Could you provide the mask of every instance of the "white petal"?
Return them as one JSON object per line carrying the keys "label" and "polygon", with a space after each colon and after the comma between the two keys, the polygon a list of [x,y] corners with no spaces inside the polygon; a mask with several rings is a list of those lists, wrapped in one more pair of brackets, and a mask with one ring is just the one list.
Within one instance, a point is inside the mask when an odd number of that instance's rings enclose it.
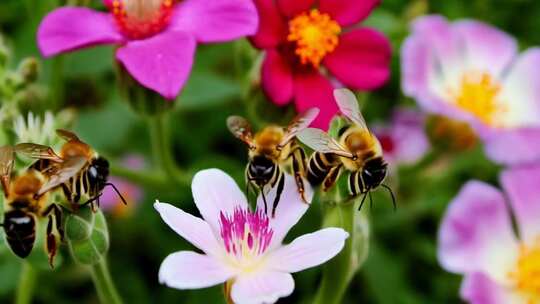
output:
{"label": "white petal", "polygon": [[169,255],[162,263],[159,272],[159,282],[170,287],[180,289],[194,289],[210,287],[224,282],[228,280],[234,275],[234,271],[219,261],[209,256],[189,251],[180,251]]}
{"label": "white petal", "polygon": [[343,249],[345,242],[349,235],[346,231],[340,228],[325,228],[310,234],[306,234],[297,238],[291,244],[278,248],[275,252],[269,253],[268,262],[268,267],[274,270],[293,273],[322,264],[334,257]]}
{"label": "white petal", "polygon": [[195,203],[205,221],[209,224],[218,236],[220,229],[219,219],[220,212],[231,214],[238,205],[243,208],[247,208],[247,201],[245,196],[236,183],[229,175],[218,169],[209,169],[198,172],[194,177],[192,183],[192,190]]}
{"label": "white petal", "polygon": [[210,227],[206,222],[201,219],[189,214],[174,206],[169,204],[156,201],[154,207],[160,214],[165,223],[181,236],[189,242],[206,253],[209,254],[218,255],[222,252],[222,248],[217,241],[215,236]]}
{"label": "white petal", "polygon": [[[270,248],[273,248],[280,245],[288,232],[299,220],[307,210],[313,198],[313,191],[308,182],[304,180],[305,191],[304,196],[308,203],[304,202],[300,195],[294,178],[288,174],[285,174],[285,178],[284,188],[276,208],[275,217],[271,217],[272,206],[277,190],[277,186],[272,189],[266,196],[266,200],[268,204],[268,215],[270,218],[270,225],[274,232]],[[258,196],[257,207],[264,211],[264,203],[262,196]]]}
{"label": "white petal", "polygon": [[239,277],[232,286],[231,296],[235,304],[269,304],[274,303],[281,297],[289,296],[294,291],[294,281],[291,275],[292,274],[279,272],[265,272],[261,273],[256,273],[251,275]]}

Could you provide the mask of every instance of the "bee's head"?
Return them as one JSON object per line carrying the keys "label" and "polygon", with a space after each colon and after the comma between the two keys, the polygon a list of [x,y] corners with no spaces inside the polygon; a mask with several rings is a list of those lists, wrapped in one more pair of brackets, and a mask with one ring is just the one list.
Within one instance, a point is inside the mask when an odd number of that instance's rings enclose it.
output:
{"label": "bee's head", "polygon": [[32,214],[23,211],[19,209],[14,209],[14,210],[7,212],[4,217],[4,221],[3,225],[7,240],[14,253],[21,258],[25,258],[30,254],[35,238],[35,220]]}
{"label": "bee's head", "polygon": [[109,174],[109,164],[106,159],[102,157],[98,157],[93,160],[90,165],[88,169],[88,173],[89,183],[96,185],[100,192],[104,188],[108,178]]}
{"label": "bee's head", "polygon": [[275,166],[274,162],[270,159],[266,157],[261,155],[257,155],[251,160],[248,166],[248,173],[249,177],[257,183],[264,183],[270,180],[274,174]]}
{"label": "bee's head", "polygon": [[387,172],[387,164],[382,157],[377,157],[371,159],[366,162],[363,168],[362,173],[362,177],[365,183],[372,189],[378,186],[382,183],[386,176]]}

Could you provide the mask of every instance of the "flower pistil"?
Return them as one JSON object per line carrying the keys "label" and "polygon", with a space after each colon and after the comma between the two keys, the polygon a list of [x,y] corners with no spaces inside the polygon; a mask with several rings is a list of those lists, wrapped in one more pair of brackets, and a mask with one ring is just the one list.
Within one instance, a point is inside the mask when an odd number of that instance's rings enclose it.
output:
{"label": "flower pistil", "polygon": [[174,6],[174,0],[113,0],[110,9],[118,26],[123,34],[132,39],[141,39],[149,37],[160,32],[168,25]]}

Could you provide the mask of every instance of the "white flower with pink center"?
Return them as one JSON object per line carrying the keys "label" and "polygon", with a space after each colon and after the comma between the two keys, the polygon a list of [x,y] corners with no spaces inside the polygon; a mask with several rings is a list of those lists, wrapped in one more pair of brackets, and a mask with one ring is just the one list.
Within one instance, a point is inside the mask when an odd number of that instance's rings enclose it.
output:
{"label": "white flower with pink center", "polygon": [[[294,289],[294,281],[291,274],[324,263],[339,253],[343,247],[348,236],[347,232],[339,228],[326,228],[297,238],[285,246],[282,242],[290,228],[296,224],[309,207],[300,196],[293,178],[287,175],[285,186],[274,218],[265,214],[262,200],[259,196],[256,211],[251,210],[244,194],[230,176],[217,169],[210,169],[199,172],[193,179],[192,188],[195,203],[204,219],[197,218],[169,204],[158,202],[153,204],[166,223],[176,232],[203,252],[183,251],[173,253],[164,260],[160,268],[159,275],[160,282],[170,287],[181,289],[196,289],[226,283],[232,300],[237,304],[250,303],[274,303],[281,297],[289,296]],[[308,186],[305,197],[310,202],[313,194]],[[272,200],[275,194],[272,190],[266,198]]]}

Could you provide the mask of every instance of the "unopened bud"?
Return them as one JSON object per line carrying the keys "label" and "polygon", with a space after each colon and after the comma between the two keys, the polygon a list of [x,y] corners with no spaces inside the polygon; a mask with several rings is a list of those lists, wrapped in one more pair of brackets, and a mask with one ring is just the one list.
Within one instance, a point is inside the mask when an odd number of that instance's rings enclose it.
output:
{"label": "unopened bud", "polygon": [[95,213],[89,208],[83,208],[73,214],[71,214],[67,217],[65,230],[67,242],[74,260],[82,264],[89,265],[93,265],[101,261],[105,256],[109,247],[109,238],[107,226],[105,218],[100,209]]}

